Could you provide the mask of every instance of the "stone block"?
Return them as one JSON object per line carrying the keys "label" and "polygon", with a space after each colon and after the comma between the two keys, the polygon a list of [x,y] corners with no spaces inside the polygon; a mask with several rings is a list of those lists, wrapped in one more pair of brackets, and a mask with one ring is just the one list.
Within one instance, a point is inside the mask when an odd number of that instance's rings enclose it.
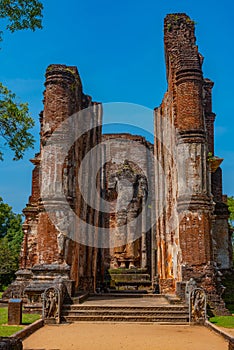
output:
{"label": "stone block", "polygon": [[0,350],[23,350],[23,348],[22,341],[20,339],[10,338],[1,338],[0,336]]}
{"label": "stone block", "polygon": [[18,325],[22,324],[22,306],[23,304],[22,299],[10,299],[8,303],[8,324],[11,325]]}
{"label": "stone block", "polygon": [[228,350],[234,350],[234,339],[229,341],[229,346]]}

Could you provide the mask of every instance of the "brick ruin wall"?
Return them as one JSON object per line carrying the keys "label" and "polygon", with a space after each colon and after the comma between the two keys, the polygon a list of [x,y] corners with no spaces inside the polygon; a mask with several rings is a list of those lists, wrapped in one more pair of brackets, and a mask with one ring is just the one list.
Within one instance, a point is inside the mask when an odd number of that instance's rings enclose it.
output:
{"label": "brick ruin wall", "polygon": [[[90,97],[84,94],[79,74],[76,68],[62,65],[52,65],[47,68],[44,97],[44,111],[40,114],[41,132],[40,152],[32,160],[34,167],[32,178],[32,193],[25,211],[24,240],[22,247],[20,268],[15,285],[22,292],[27,285],[34,291],[39,287],[41,280],[47,281],[59,277],[64,278],[68,284],[73,281],[76,289],[95,290],[97,280],[102,279],[106,270],[117,253],[113,250],[95,248],[99,235],[98,227],[109,227],[117,225],[116,214],[100,214],[100,204],[97,196],[95,209],[84,200],[79,185],[78,173],[83,159],[93,148],[95,161],[105,165],[97,175],[92,163],[88,162],[81,172],[82,184],[86,189],[88,198],[92,199],[94,191],[107,195],[110,187],[108,178],[118,170],[113,158],[122,164],[123,170],[127,143],[129,152],[134,160],[128,163],[128,176],[132,172],[142,176],[140,161],[146,170],[146,176],[151,185],[151,213],[146,219],[152,222],[149,242],[140,242],[141,258],[139,266],[144,262],[151,271],[151,278],[158,277],[162,294],[178,292],[182,285],[192,277],[212,295],[217,299],[217,289],[218,281],[217,268],[226,269],[232,267],[230,236],[228,224],[228,212],[222,191],[222,172],[220,167],[221,159],[214,156],[214,125],[215,115],[212,111],[212,94],[213,82],[203,77],[202,68],[203,56],[198,52],[194,30],[194,23],[186,14],[174,14],[166,16],[164,24],[164,36],[168,89],[160,106],[155,109],[155,133],[154,146],[150,145],[143,137],[126,134],[113,135],[102,135],[101,125],[102,115],[101,105],[92,101]],[[82,229],[80,221],[69,223],[70,209],[82,220],[91,224],[86,237],[92,236],[93,244],[78,237]],[[153,152],[156,160],[155,164],[140,152],[136,144],[142,145]],[[65,231],[59,229],[51,222],[50,217],[67,223]],[[82,124],[76,117],[71,124],[69,117],[78,112],[85,114]],[[63,152],[68,140],[75,139],[64,159]],[[103,144],[101,149],[95,148],[101,141]],[[53,145],[49,140],[53,133]],[[85,109],[92,105],[92,111]],[[95,182],[90,182],[90,178],[95,178]],[[58,127],[63,123],[62,131]],[[43,197],[40,191],[44,188]],[[189,186],[191,193],[187,191]]]}
{"label": "brick ruin wall", "polygon": [[[174,14],[166,16],[164,24],[164,35],[168,88],[160,107],[155,110],[155,153],[159,160],[161,170],[157,166],[155,173],[157,210],[164,207],[163,214],[159,217],[157,225],[158,265],[158,271],[163,291],[174,291],[176,281],[187,281],[192,277],[197,277],[197,282],[207,290],[210,295],[215,292],[215,283],[217,275],[216,266],[220,268],[229,268],[233,265],[227,252],[230,241],[227,219],[228,215],[227,207],[222,198],[222,189],[221,170],[218,166],[219,158],[214,156],[214,122],[215,116],[212,110],[212,98],[211,94],[213,82],[203,78],[202,68],[203,58],[198,50],[194,33],[194,23],[186,14]],[[213,168],[209,163],[208,155],[211,155]],[[191,192],[187,194],[188,186]],[[170,222],[175,223],[170,228]],[[161,133],[159,138],[157,133]]]}
{"label": "brick ruin wall", "polygon": [[[70,214],[64,210],[63,201],[67,202],[79,217],[98,227],[99,218],[97,212],[88,206],[83,199],[78,184],[77,171],[82,160],[87,152],[93,147],[100,142],[101,134],[101,105],[92,102],[90,97],[83,94],[80,78],[76,68],[59,65],[52,65],[47,68],[44,98],[44,110],[40,117],[41,127],[40,137],[41,135],[40,152],[32,161],[35,165],[33,172],[32,194],[24,211],[26,219],[23,226],[24,232],[24,239],[21,256],[21,269],[30,269],[38,265],[68,265],[70,269],[70,279],[75,281],[75,288],[90,289],[94,288],[96,273],[96,262],[97,256],[95,248],[78,243],[73,235],[79,228],[79,223],[75,222],[76,227],[66,227],[68,232],[60,232],[50,220],[56,209],[56,215],[60,215],[62,220]],[[81,132],[85,125],[80,126],[76,117],[73,125],[69,125],[69,117],[92,105],[92,113],[87,111],[85,115],[87,132]],[[75,141],[64,160],[61,145],[67,146],[68,140],[73,137]],[[92,170],[84,168],[82,182],[88,181],[87,172],[92,176]],[[45,184],[42,199],[41,190],[42,182],[51,187],[47,189]],[[54,132],[53,145],[50,144],[50,137]],[[76,130],[80,130],[81,136],[73,134]],[[63,130],[56,129],[63,123]],[[64,197],[61,199],[61,184]],[[43,157],[43,170],[41,163]],[[60,177],[62,173],[62,185]],[[91,191],[88,195],[92,195]]]}

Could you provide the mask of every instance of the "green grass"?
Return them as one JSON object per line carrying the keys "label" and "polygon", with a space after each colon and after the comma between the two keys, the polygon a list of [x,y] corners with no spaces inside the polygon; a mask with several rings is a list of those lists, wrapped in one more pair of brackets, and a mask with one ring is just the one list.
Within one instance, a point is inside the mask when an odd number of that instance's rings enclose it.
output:
{"label": "green grass", "polygon": [[3,292],[0,292],[0,300],[2,297]]}
{"label": "green grass", "polygon": [[218,326],[228,328],[234,328],[234,316],[214,316],[216,317],[212,317],[208,320],[212,323]]}
{"label": "green grass", "polygon": [[7,325],[8,317],[8,309],[4,307],[5,308],[0,308],[0,336],[4,336],[6,337],[11,335],[24,328],[24,326],[28,325],[34,322],[39,319],[40,319],[40,315],[36,314],[23,314],[22,317],[22,326],[9,326]]}
{"label": "green grass", "polygon": [[37,314],[23,314],[22,317],[22,321],[23,325],[28,325],[32,323],[41,318],[41,315]]}
{"label": "green grass", "polygon": [[0,326],[0,336],[4,337],[8,337],[19,331],[24,328],[21,326]]}

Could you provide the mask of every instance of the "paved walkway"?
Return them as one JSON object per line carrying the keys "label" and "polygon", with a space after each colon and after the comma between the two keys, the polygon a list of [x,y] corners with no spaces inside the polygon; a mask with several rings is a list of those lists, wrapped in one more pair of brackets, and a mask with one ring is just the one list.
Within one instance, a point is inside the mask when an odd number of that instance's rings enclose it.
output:
{"label": "paved walkway", "polygon": [[23,342],[24,346],[24,350],[108,350],[200,350],[228,350],[228,344],[221,336],[217,335],[205,327],[197,326],[175,326],[151,324],[115,323],[85,323],[79,323],[50,326],[45,326],[33,334]]}

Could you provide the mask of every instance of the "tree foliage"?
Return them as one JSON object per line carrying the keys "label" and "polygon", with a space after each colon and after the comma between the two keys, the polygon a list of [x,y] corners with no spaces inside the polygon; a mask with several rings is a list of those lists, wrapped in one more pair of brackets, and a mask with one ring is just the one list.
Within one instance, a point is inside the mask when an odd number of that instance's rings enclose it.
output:
{"label": "tree foliage", "polygon": [[[34,31],[38,28],[41,29],[42,27],[42,12],[43,6],[40,1],[36,0],[0,0],[0,18],[4,19],[6,24],[5,29],[13,33],[18,30],[30,29]],[[3,31],[1,31],[0,34],[1,35],[0,39],[2,39]]]}
{"label": "tree foliage", "polygon": [[[17,103],[15,94],[10,91],[0,83],[0,136],[2,137],[3,145],[1,145],[2,148],[7,145],[14,153],[14,160],[18,160],[22,158],[25,152],[28,148],[33,147],[34,139],[32,135],[28,130],[34,126],[34,120],[30,117],[28,109],[28,105],[25,103]],[[0,160],[4,159],[3,158],[3,153],[0,148]]]}
{"label": "tree foliage", "polygon": [[[3,160],[3,150],[6,145],[14,152],[14,160],[18,160],[22,158],[26,149],[33,147],[34,139],[32,135],[28,130],[34,126],[34,122],[29,113],[28,104],[18,102],[14,93],[0,83],[0,137],[1,141],[0,148],[0,160]],[[37,0],[0,0],[0,10],[1,26],[12,33],[18,30],[23,30],[27,29],[34,30],[42,28],[42,14],[43,6],[41,2]],[[3,29],[0,32],[0,42],[3,37]]]}
{"label": "tree foliage", "polygon": [[13,213],[12,208],[8,204],[4,203],[0,196],[0,285],[8,285],[14,277],[14,273],[17,271],[19,263],[19,255],[22,241],[23,237],[22,226],[22,215]]}
{"label": "tree foliage", "polygon": [[234,197],[232,196],[230,197],[228,197],[228,208],[230,212],[229,222],[233,229],[234,227]]}

